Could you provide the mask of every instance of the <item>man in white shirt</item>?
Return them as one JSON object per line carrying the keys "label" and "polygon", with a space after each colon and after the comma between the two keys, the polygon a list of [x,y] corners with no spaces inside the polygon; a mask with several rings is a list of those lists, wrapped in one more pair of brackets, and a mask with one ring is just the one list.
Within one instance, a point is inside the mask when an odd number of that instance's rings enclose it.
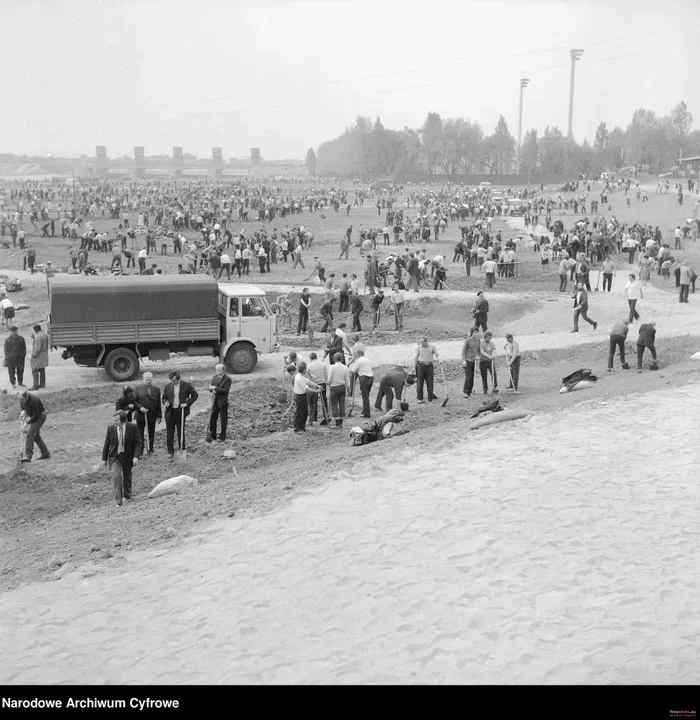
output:
{"label": "man in white shirt", "polygon": [[370,398],[369,396],[374,379],[374,374],[369,359],[365,356],[364,351],[358,350],[357,355],[357,359],[348,367],[353,376],[353,383],[358,377],[362,401],[362,409],[361,418],[371,418],[370,407]]}
{"label": "man in white shirt", "polygon": [[482,264],[482,269],[485,274],[486,281],[486,285],[487,289],[492,289],[495,284],[495,275],[498,265],[495,260],[489,259]]}
{"label": "man in white shirt", "polygon": [[227,277],[227,282],[230,282],[231,262],[230,256],[226,252],[220,256],[220,268],[218,277],[221,278],[224,272],[226,273]]}
{"label": "man in white shirt", "polygon": [[319,391],[315,392],[311,391],[307,392],[308,414],[308,424],[311,425],[317,421],[318,407],[318,396],[321,395],[321,400],[324,419],[319,423],[326,426],[328,420],[326,411],[327,405],[327,377],[328,367],[323,361],[319,360],[316,351],[309,354],[310,361],[307,368],[307,374],[310,380],[318,386]]}
{"label": "man in white shirt", "polygon": [[138,255],[138,259],[139,273],[144,274],[146,267],[146,261],[148,257],[146,248],[140,250]]}
{"label": "man in white shirt", "polygon": [[428,342],[427,337],[420,337],[419,344],[415,346],[414,353],[417,381],[417,399],[419,403],[424,403],[423,394],[424,383],[427,385],[428,403],[438,398],[433,394],[434,366],[434,360],[440,362],[439,355],[434,345]]}
{"label": "man in white shirt", "polygon": [[636,309],[637,300],[643,299],[643,292],[641,287],[634,274],[629,274],[629,279],[624,289],[624,296],[628,302],[630,311],[628,321],[630,324],[636,319],[641,318]]}

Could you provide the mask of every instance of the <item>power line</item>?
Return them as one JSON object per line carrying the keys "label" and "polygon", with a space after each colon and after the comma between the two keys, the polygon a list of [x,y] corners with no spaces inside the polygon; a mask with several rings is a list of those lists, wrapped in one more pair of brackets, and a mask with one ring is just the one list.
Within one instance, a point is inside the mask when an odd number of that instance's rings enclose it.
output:
{"label": "power line", "polygon": [[[518,68],[507,72],[468,77],[422,84],[371,91],[329,98],[309,99],[289,102],[272,105],[219,111],[181,116],[166,119],[160,118],[154,120],[136,121],[138,125],[161,123],[166,121],[195,119],[199,118],[276,109],[300,105],[333,102],[379,94],[381,95],[408,90],[412,90],[438,87],[456,83],[517,75],[522,74],[523,70]],[[669,52],[683,48],[685,46],[677,46],[669,48],[663,48],[599,59],[590,61],[591,63],[608,62],[615,60],[648,55],[661,52]],[[530,75],[541,71],[568,67],[568,63],[547,66],[527,71]]]}
{"label": "power line", "polygon": [[[425,68],[418,68],[345,79],[329,81],[321,84],[309,84],[257,91],[235,95],[214,97],[196,100],[188,100],[160,105],[148,106],[136,109],[137,112],[175,107],[186,105],[238,99],[276,93],[285,91],[327,87],[347,83],[358,82],[434,70],[442,70],[444,65],[436,65]],[[569,49],[569,45],[566,45],[511,54],[454,63],[450,66],[465,66],[507,59],[512,59]],[[587,46],[594,46],[631,39],[637,39],[683,31],[676,29],[665,30],[607,39],[586,43]]]}

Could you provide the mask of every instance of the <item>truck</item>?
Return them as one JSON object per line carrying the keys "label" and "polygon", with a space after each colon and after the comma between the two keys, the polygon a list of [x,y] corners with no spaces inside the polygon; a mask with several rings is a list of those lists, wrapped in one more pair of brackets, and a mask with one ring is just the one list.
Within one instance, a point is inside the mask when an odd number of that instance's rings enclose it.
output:
{"label": "truck", "polygon": [[277,348],[277,319],[261,288],[246,284],[220,283],[208,275],[118,275],[110,276],[56,275],[50,280],[48,325],[50,348],[63,349],[63,359],[72,358],[78,366],[103,368],[112,380],[122,382],[130,381],[138,374],[141,360],[168,360],[175,352],[188,356],[217,357],[232,374],[243,374],[253,372],[260,354],[274,352]]}

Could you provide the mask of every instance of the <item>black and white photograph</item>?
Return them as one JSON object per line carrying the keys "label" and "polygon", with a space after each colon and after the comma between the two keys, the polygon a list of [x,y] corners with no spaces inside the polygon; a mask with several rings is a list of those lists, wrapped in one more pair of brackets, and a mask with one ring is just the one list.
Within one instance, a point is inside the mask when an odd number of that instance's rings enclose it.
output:
{"label": "black and white photograph", "polygon": [[[434,0],[2,0],[0,135],[0,622],[2,707],[27,708],[58,700],[51,688],[77,687],[62,709],[120,707],[132,711],[184,708],[202,686],[667,686],[694,686],[698,681],[700,346],[700,10],[696,0]],[[677,700],[658,717],[695,717],[698,709]]]}

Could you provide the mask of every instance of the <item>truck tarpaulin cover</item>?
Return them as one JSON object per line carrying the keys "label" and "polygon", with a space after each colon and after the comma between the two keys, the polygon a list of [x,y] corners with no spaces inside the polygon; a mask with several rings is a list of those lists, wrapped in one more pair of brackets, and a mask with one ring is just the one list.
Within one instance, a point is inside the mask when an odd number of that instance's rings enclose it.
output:
{"label": "truck tarpaulin cover", "polygon": [[186,275],[168,276],[117,276],[107,277],[55,276],[51,282],[51,324],[56,325],[79,323],[95,323],[154,320],[214,318],[218,315],[217,295],[218,283],[209,276]]}

